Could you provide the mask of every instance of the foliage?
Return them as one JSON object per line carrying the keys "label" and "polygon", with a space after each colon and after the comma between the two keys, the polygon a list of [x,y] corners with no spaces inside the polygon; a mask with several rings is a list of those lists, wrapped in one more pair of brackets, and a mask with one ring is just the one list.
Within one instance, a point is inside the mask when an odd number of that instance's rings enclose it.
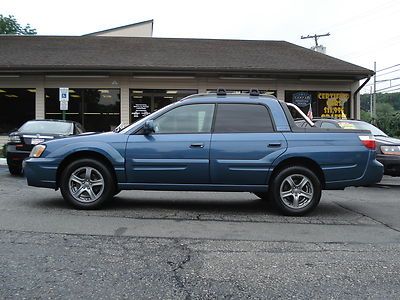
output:
{"label": "foliage", "polygon": [[376,119],[372,119],[369,112],[370,108],[370,95],[367,94],[361,95],[361,119],[368,122],[372,123],[378,127],[390,136],[395,137],[400,137],[400,93],[385,93],[387,94],[378,93],[376,99]]}
{"label": "foliage", "polygon": [[5,143],[2,148],[2,151],[0,153],[0,157],[6,157],[7,156],[7,152],[6,148],[7,150],[7,146]]}
{"label": "foliage", "polygon": [[0,34],[5,34],[26,35],[33,35],[37,34],[37,31],[28,24],[24,27],[18,23],[18,22],[14,16],[10,15],[8,17],[0,14]]}

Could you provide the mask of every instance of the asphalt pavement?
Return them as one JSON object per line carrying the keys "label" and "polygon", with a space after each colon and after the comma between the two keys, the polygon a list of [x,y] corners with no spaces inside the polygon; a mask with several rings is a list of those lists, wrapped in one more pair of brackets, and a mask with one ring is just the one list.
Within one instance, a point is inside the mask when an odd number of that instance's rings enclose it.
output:
{"label": "asphalt pavement", "polygon": [[6,168],[0,166],[0,295],[0,299],[46,298],[85,299],[133,298],[138,299],[200,299],[233,298],[267,299],[284,298],[309,299],[400,299],[400,293],[400,205],[400,178],[385,177],[380,184],[369,187],[349,188],[344,191],[324,191],[320,205],[313,213],[305,217],[283,217],[269,204],[248,193],[168,192],[123,191],[101,210],[83,211],[72,209],[65,203],[58,191],[28,187],[24,178],[9,175]]}

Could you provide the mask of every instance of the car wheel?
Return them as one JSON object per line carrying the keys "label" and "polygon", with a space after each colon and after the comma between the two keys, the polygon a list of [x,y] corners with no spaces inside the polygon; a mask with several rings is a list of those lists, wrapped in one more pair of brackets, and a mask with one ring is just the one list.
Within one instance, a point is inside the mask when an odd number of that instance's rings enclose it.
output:
{"label": "car wheel", "polygon": [[254,194],[262,200],[265,201],[269,201],[271,200],[271,196],[270,193],[266,192],[255,192]]}
{"label": "car wheel", "polygon": [[15,175],[21,175],[22,171],[22,164],[8,164],[8,167],[10,174]]}
{"label": "car wheel", "polygon": [[115,183],[112,175],[109,169],[102,163],[96,160],[90,159],[79,159],[69,164],[63,171],[61,176],[60,189],[64,199],[78,209],[94,209],[98,208],[106,201],[110,199],[114,195]]}
{"label": "car wheel", "polygon": [[319,179],[314,172],[307,168],[300,166],[291,166],[280,171],[273,180],[271,188],[273,199],[277,207],[283,214],[293,216],[301,216],[306,214],[315,209],[319,202],[321,197],[321,184]]}

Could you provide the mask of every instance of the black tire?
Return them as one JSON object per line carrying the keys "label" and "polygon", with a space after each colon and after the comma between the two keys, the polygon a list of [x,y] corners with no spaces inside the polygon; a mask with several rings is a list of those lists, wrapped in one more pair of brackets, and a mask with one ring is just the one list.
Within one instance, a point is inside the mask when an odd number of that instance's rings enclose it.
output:
{"label": "black tire", "polygon": [[[291,166],[283,169],[276,175],[271,184],[270,191],[276,206],[284,215],[293,216],[301,216],[313,211],[320,201],[321,195],[321,184],[319,178],[314,172],[307,168],[302,166]],[[304,178],[303,185],[300,189],[300,184]]]}
{"label": "black tire", "polygon": [[265,201],[270,201],[272,197],[270,193],[268,192],[255,192],[254,194],[262,200]]}
{"label": "black tire", "polygon": [[22,171],[22,164],[8,164],[8,167],[10,174],[15,175],[21,175]]}
{"label": "black tire", "polygon": [[[74,161],[67,165],[62,172],[60,180],[60,188],[63,198],[70,204],[76,208],[81,209],[98,209],[103,203],[112,198],[115,192],[115,183],[111,171],[103,163],[93,159],[84,158]],[[73,191],[76,191],[75,196],[73,195]]]}

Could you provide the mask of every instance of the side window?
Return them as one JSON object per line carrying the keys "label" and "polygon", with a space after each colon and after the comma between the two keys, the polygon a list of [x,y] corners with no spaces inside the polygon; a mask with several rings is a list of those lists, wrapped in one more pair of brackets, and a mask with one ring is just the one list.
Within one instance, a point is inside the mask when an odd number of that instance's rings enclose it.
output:
{"label": "side window", "polygon": [[266,107],[262,105],[248,104],[218,104],[217,116],[215,124],[215,133],[251,133],[272,132],[274,131],[272,121],[269,113]]}
{"label": "side window", "polygon": [[211,132],[212,123],[214,111],[214,104],[193,104],[178,107],[164,114],[155,120],[154,121],[155,129],[155,133],[207,133]]}
{"label": "side window", "polygon": [[338,128],[335,124],[328,122],[322,122],[321,127],[322,128]]}

